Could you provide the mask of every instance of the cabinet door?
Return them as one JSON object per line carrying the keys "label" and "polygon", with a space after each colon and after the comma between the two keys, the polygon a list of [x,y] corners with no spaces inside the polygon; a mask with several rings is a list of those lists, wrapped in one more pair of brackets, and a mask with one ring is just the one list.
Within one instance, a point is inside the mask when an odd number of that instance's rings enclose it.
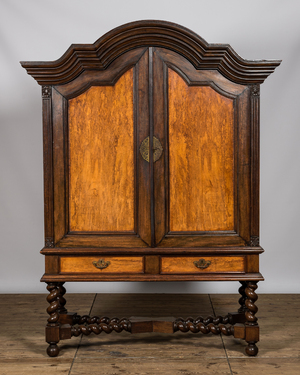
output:
{"label": "cabinet door", "polygon": [[245,114],[249,112],[249,87],[231,82],[215,70],[197,70],[185,58],[171,51],[160,48],[149,47],[135,49],[123,55],[102,71],[86,71],[70,83],[54,88],[52,98],[54,107],[53,126],[54,202],[54,223],[55,241],[59,246],[116,247],[184,247],[245,245],[250,240],[250,149],[251,119]]}
{"label": "cabinet door", "polygon": [[250,120],[247,115],[249,99],[249,91],[247,87],[233,83],[214,70],[197,70],[183,57],[171,51],[157,48],[153,54],[153,94],[154,107],[153,134],[163,144],[164,156],[154,163],[154,200],[155,244],[162,247],[183,247],[245,245],[250,236],[249,224],[250,218],[250,179],[249,159],[250,151]]}
{"label": "cabinet door", "polygon": [[149,83],[148,78],[149,58],[147,49],[136,49],[117,58],[107,69],[100,71],[86,71],[75,80],[63,86],[57,86],[53,92],[53,101],[55,108],[53,122],[54,164],[54,215],[55,241],[59,246],[68,247],[78,246],[91,247],[145,247],[151,243],[150,222],[150,168],[148,164],[141,163],[139,155],[139,145],[149,134]]}

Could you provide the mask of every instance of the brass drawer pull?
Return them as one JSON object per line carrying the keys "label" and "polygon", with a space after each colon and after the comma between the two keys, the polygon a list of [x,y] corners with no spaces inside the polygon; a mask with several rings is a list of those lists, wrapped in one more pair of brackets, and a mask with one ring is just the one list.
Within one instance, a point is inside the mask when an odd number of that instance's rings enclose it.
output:
{"label": "brass drawer pull", "polygon": [[[142,142],[140,146],[140,151],[141,155],[145,161],[149,162],[150,158],[149,155],[150,151],[149,150],[149,146],[150,140],[148,135]],[[163,150],[163,148],[160,142],[157,138],[153,136],[153,162],[155,162],[161,157]]]}
{"label": "brass drawer pull", "polygon": [[110,261],[106,261],[103,259],[99,259],[97,262],[95,261],[92,262],[95,267],[102,270],[103,269],[107,268],[110,264],[111,263]]}
{"label": "brass drawer pull", "polygon": [[209,267],[209,266],[211,263],[211,261],[206,261],[206,260],[202,258],[200,259],[198,260],[200,261],[195,261],[193,262],[195,266],[201,269],[205,269],[205,268]]}

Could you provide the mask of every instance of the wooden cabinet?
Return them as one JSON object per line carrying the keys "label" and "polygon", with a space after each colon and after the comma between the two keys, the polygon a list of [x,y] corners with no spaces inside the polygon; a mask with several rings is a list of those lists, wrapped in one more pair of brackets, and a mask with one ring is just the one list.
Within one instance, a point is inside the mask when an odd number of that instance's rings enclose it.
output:
{"label": "wooden cabinet", "polygon": [[[91,45],[72,45],[59,60],[52,62],[25,62],[21,63],[42,87],[44,144],[45,210],[45,246],[41,252],[45,255],[46,267],[42,281],[48,283],[50,308],[46,334],[49,356],[58,355],[58,341],[86,330],[101,332],[103,323],[85,320],[85,328],[80,328],[81,318],[66,312],[63,283],[67,281],[144,281],[233,280],[240,281],[240,307],[237,313],[224,317],[222,326],[216,321],[205,324],[200,321],[189,322],[176,320],[173,324],[174,331],[178,330],[209,333],[215,330],[247,340],[248,346],[246,350],[249,355],[257,355],[258,327],[255,307],[257,282],[264,279],[259,271],[259,256],[263,251],[259,244],[259,86],[281,61],[245,61],[227,45],[211,45],[186,28],[168,22],[156,21],[138,21],[112,30]],[[143,331],[143,322],[135,323],[128,320],[115,323],[115,330]]]}

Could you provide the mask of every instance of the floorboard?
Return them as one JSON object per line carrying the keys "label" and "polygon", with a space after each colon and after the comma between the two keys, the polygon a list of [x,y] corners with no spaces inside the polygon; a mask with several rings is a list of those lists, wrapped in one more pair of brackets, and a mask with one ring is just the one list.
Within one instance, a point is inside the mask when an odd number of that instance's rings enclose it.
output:
{"label": "floorboard", "polygon": [[[245,342],[231,337],[176,332],[175,334],[146,333],[133,335],[126,332],[85,336],[60,342],[60,355],[56,358],[49,358],[45,352],[47,345],[44,338],[44,329],[47,317],[46,309],[48,305],[46,301],[46,295],[37,294],[1,295],[0,315],[2,320],[0,340],[0,375],[37,375],[59,374],[74,375],[99,373],[113,375],[144,375],[163,374],[167,375],[224,374],[232,375],[236,374],[251,375],[263,372],[265,375],[300,374],[300,295],[260,295],[257,304],[259,310],[257,314],[260,324],[261,340],[258,344],[259,354],[254,358],[249,358],[244,354]],[[237,309],[239,295],[168,294],[66,294],[68,311],[75,311],[82,315],[87,314],[121,318],[135,316],[147,317],[172,316],[178,317],[218,315],[224,315]]]}

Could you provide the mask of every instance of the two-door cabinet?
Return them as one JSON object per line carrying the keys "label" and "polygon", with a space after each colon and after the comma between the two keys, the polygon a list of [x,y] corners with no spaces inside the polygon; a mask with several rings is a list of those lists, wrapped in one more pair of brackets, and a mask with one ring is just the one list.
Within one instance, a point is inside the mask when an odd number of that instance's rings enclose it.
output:
{"label": "two-door cabinet", "polygon": [[[159,331],[165,332],[186,331],[232,335],[247,341],[247,355],[256,355],[259,332],[256,314],[257,282],[264,279],[259,270],[259,256],[263,251],[259,244],[259,111],[260,85],[281,62],[276,60],[248,61],[237,55],[229,45],[209,44],[197,35],[184,27],[164,21],[138,21],[118,27],[90,45],[72,45],[59,60],[52,62],[21,62],[42,87],[43,111],[45,213],[45,246],[41,252],[45,257],[45,273],[41,280],[48,284],[49,319],[46,329],[49,356],[58,356],[58,341],[82,334],[118,331],[140,332]],[[223,317],[154,322],[139,320],[135,321],[83,316],[68,313],[65,307],[65,289],[63,284],[67,281],[198,281],[240,281],[240,306],[237,312]]]}

